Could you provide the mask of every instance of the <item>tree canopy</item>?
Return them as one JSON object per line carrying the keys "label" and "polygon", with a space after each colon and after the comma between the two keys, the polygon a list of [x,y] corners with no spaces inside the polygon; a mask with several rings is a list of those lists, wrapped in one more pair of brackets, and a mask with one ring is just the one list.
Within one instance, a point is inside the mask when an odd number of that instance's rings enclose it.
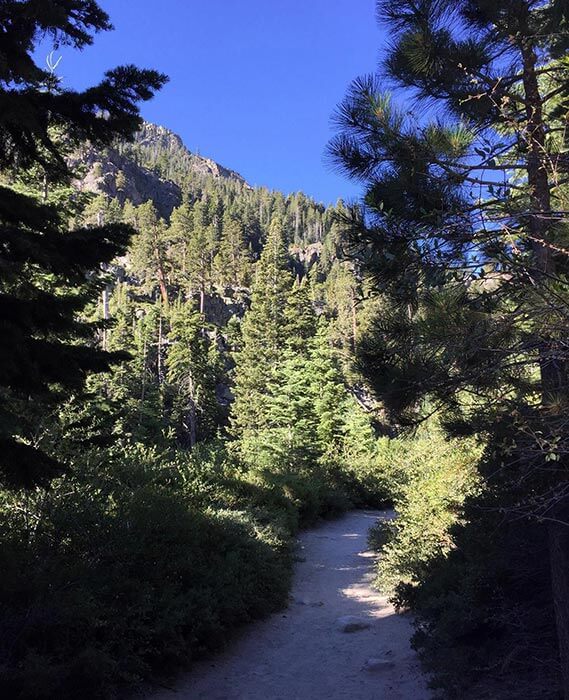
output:
{"label": "tree canopy", "polygon": [[[1,466],[4,481],[17,485],[45,484],[62,465],[36,445],[25,423],[29,401],[50,401],[59,400],[67,388],[80,386],[88,372],[106,369],[115,358],[89,343],[94,329],[77,315],[91,297],[97,281],[93,273],[101,263],[108,263],[126,248],[132,229],[119,224],[71,229],[66,212],[43,201],[40,187],[27,192],[16,191],[5,181],[0,190],[1,259],[0,296],[2,335],[0,346],[2,407]],[[142,70],[126,65],[107,72],[100,84],[81,92],[63,88],[54,72],[37,67],[34,53],[42,37],[48,35],[56,46],[65,44],[80,49],[92,42],[94,33],[111,28],[108,16],[91,0],[59,0],[51,3],[14,1],[1,3],[0,22],[2,33],[0,80],[0,166],[6,174],[35,166],[42,173],[44,201],[48,184],[55,187],[70,181],[72,175],[65,160],[70,148],[86,140],[105,145],[117,136],[128,137],[141,125],[138,102],[149,99],[165,83],[166,77],[152,70]]]}

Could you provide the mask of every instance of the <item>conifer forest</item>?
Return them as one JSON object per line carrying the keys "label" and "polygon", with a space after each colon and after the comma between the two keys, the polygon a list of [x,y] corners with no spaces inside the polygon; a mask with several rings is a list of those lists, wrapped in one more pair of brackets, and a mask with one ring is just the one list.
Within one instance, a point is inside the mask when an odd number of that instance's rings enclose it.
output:
{"label": "conifer forest", "polygon": [[[323,165],[361,193],[326,205],[305,194],[251,185],[241,174],[189,149],[173,129],[143,119],[147,101],[158,102],[170,79],[160,71],[128,63],[109,70],[87,88],[75,89],[61,78],[58,50],[79,54],[114,29],[99,0],[0,0],[0,694],[14,700],[137,697],[229,649],[239,651],[241,634],[271,615],[286,617],[297,569],[306,565],[297,545],[304,533],[357,511],[389,513],[373,521],[364,549],[373,550],[373,590],[386,599],[394,618],[409,618],[408,653],[416,654],[428,697],[463,700],[569,700],[569,2],[565,0],[374,0],[377,22],[389,39],[376,45],[380,62],[349,84],[336,80],[342,102],[328,105],[334,135],[321,143]],[[306,700],[345,698],[419,698],[410,691],[393,691],[307,695]],[[298,698],[283,683],[278,698]]]}

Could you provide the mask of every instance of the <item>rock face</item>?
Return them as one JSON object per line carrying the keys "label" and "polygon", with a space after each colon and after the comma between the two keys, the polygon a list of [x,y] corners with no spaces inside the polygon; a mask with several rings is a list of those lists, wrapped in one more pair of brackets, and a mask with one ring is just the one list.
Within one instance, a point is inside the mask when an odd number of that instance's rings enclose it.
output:
{"label": "rock face", "polygon": [[321,256],[323,246],[321,242],[316,242],[307,245],[304,247],[297,245],[291,245],[290,252],[296,274],[300,276],[307,274],[310,270],[319,260]]}
{"label": "rock face", "polygon": [[68,160],[73,171],[81,173],[74,183],[77,189],[117,198],[122,205],[127,199],[137,206],[149,199],[153,201],[160,216],[167,218],[182,201],[182,192],[178,183],[189,177],[226,179],[246,188],[250,187],[238,173],[222,166],[212,160],[190,152],[183,143],[180,137],[164,127],[144,122],[141,129],[135,136],[132,143],[121,143],[112,148],[100,150],[88,145],[84,146]]}
{"label": "rock face", "polygon": [[138,150],[146,154],[149,162],[159,154],[165,154],[170,162],[174,162],[179,170],[217,178],[233,180],[249,188],[244,178],[233,170],[227,168],[210,159],[191,152],[184,144],[179,136],[165,127],[145,122],[139,132],[135,135],[134,142]]}
{"label": "rock face", "polygon": [[336,629],[341,632],[346,633],[350,633],[370,628],[371,624],[369,620],[355,616],[349,615],[338,618],[336,622]]}
{"label": "rock face", "polygon": [[87,171],[75,184],[79,190],[101,194],[117,199],[122,205],[128,198],[136,207],[149,199],[153,201],[160,216],[169,217],[173,209],[181,203],[182,197],[180,188],[173,182],[162,179],[155,173],[139,165],[129,158],[110,148],[102,152],[91,146],[84,146],[70,161],[71,168],[76,171],[81,168]]}

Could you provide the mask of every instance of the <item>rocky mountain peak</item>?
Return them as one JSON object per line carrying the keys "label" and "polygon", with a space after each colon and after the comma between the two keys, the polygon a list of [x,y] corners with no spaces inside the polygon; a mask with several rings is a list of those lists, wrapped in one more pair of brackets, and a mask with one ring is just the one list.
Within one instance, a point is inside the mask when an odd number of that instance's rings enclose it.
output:
{"label": "rocky mountain peak", "polygon": [[137,206],[151,198],[162,217],[169,217],[173,209],[181,203],[182,197],[181,183],[189,177],[198,180],[211,178],[229,180],[244,188],[251,188],[242,176],[210,159],[191,152],[178,135],[165,127],[146,122],[130,143],[119,142],[112,148],[101,150],[87,144],[70,158],[71,168],[83,174],[75,182],[79,190],[103,194],[118,199],[122,204],[127,199]]}
{"label": "rocky mountain peak", "polygon": [[237,172],[222,165],[211,159],[192,152],[186,147],[180,136],[165,127],[148,122],[144,122],[140,131],[136,134],[134,142],[138,148],[155,157],[159,154],[166,154],[169,159],[173,158],[182,165],[183,169],[203,175],[233,180],[249,188],[244,178]]}

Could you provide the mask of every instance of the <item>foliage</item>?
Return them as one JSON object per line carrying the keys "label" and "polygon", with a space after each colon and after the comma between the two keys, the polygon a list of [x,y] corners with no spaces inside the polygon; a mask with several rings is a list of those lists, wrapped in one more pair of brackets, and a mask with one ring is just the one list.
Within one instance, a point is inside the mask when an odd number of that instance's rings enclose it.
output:
{"label": "foliage", "polygon": [[279,608],[286,598],[289,573],[287,503],[284,496],[273,496],[269,487],[248,482],[227,466],[207,457],[173,458],[137,445],[88,455],[82,470],[54,485],[49,493],[3,496],[2,563],[5,568],[2,591],[3,691],[9,697],[61,697],[80,692],[91,697],[105,697],[116,683],[133,682],[224,644],[227,632],[239,624]]}
{"label": "foliage", "polygon": [[[53,71],[40,69],[33,58],[40,38],[47,34],[57,43],[67,43],[79,49],[91,43],[93,33],[111,28],[108,17],[93,0],[59,0],[40,10],[36,2],[4,1],[0,16],[4,44],[0,72],[0,97],[3,106],[0,118],[0,166],[14,186],[0,185],[1,250],[0,303],[1,342],[0,347],[0,392],[2,407],[0,414],[0,470],[2,482],[15,487],[45,484],[65,467],[55,454],[47,454],[34,438],[33,425],[26,412],[27,402],[43,403],[47,413],[70,391],[79,391],[88,373],[102,371],[119,358],[91,346],[88,342],[95,328],[78,317],[99,285],[92,271],[125,251],[131,231],[123,225],[110,224],[88,229],[82,227],[68,230],[69,216],[60,198],[48,198],[50,186],[68,185],[72,175],[65,161],[70,149],[88,138],[98,145],[108,144],[117,136],[128,137],[140,124],[138,102],[147,100],[165,83],[166,77],[156,72],[124,66],[108,71],[101,83],[82,92],[62,90]],[[17,191],[21,183],[12,181],[28,167],[27,192]],[[17,361],[13,349],[18,348]]]}
{"label": "foliage", "polygon": [[[0,442],[4,479],[13,489],[0,490],[0,562],[4,573],[0,596],[0,692],[9,697],[111,697],[126,686],[168,671],[226,643],[236,626],[282,607],[287,598],[293,537],[299,528],[355,505],[385,502],[387,485],[375,476],[376,443],[372,411],[356,400],[349,370],[359,321],[356,300],[361,286],[354,267],[338,260],[341,237],[334,215],[345,207],[325,207],[299,193],[288,196],[249,186],[237,177],[224,179],[195,173],[190,153],[172,143],[162,150],[143,136],[151,125],[141,125],[137,106],[163,84],[165,76],[127,66],[108,73],[100,85],[80,93],[63,89],[54,70],[42,71],[32,61],[40,36],[81,47],[91,43],[93,32],[110,28],[109,19],[93,0],[58,0],[48,3],[6,2],[0,11],[0,26],[14,41],[0,76],[0,89],[7,107],[0,118],[1,216],[4,236],[0,308],[2,316]],[[171,192],[180,194],[178,202],[140,201],[130,176],[136,163],[172,179]],[[101,194],[78,193],[71,177],[88,168]],[[348,325],[353,335],[341,339]]]}
{"label": "foliage", "polygon": [[[445,472],[432,474],[428,484],[412,481],[403,488],[401,528],[395,524],[382,575],[402,587],[401,600],[415,600],[422,626],[421,644],[442,677],[456,673],[441,651],[449,643],[454,659],[473,650],[467,638],[450,633],[452,626],[467,627],[479,613],[468,609],[473,601],[487,614],[476,586],[494,588],[505,596],[492,610],[498,622],[489,632],[502,640],[491,649],[477,634],[477,671],[492,666],[491,681],[498,683],[498,664],[508,665],[510,642],[522,629],[527,638],[540,635],[538,617],[523,614],[514,634],[508,593],[516,598],[515,570],[531,582],[526,602],[541,607],[544,588],[538,583],[543,561],[537,559],[526,568],[507,546],[513,542],[526,551],[542,536],[540,523],[546,521],[563,692],[569,698],[568,521],[566,408],[568,393],[566,337],[568,300],[566,184],[565,169],[568,66],[566,59],[568,10],[565,2],[445,2],[379,1],[377,12],[393,37],[378,75],[356,79],[336,114],[339,133],[329,146],[334,165],[365,185],[364,207],[344,217],[351,239],[351,252],[365,274],[370,291],[382,299],[358,350],[359,364],[395,422],[413,425],[436,412],[448,434],[455,437],[478,435],[491,449],[479,469],[491,498],[469,499],[468,511],[474,521],[463,530],[483,540],[500,519],[505,521],[495,548],[471,548],[460,538],[469,555],[439,552],[440,567],[424,566],[426,549],[436,553],[437,527],[427,516],[432,505],[416,488],[438,501],[448,492]],[[417,103],[412,112],[386,91],[388,84]],[[409,545],[415,518],[419,537],[416,561]],[[423,592],[416,600],[404,586],[413,583]],[[507,561],[496,566],[495,552],[503,553]],[[532,654],[525,654],[526,670],[532,668]],[[457,503],[468,493],[458,488]],[[551,665],[557,653],[549,647]]]}
{"label": "foliage", "polygon": [[464,500],[480,491],[480,482],[477,466],[481,451],[472,440],[447,440],[437,425],[432,421],[415,435],[384,442],[380,461],[388,470],[383,476],[391,487],[397,518],[378,525],[384,532],[376,533],[382,544],[382,555],[378,565],[377,584],[382,591],[390,594],[398,607],[407,607],[413,599],[413,590],[426,579],[426,573],[433,560],[445,557],[455,546],[450,530],[462,521]]}

